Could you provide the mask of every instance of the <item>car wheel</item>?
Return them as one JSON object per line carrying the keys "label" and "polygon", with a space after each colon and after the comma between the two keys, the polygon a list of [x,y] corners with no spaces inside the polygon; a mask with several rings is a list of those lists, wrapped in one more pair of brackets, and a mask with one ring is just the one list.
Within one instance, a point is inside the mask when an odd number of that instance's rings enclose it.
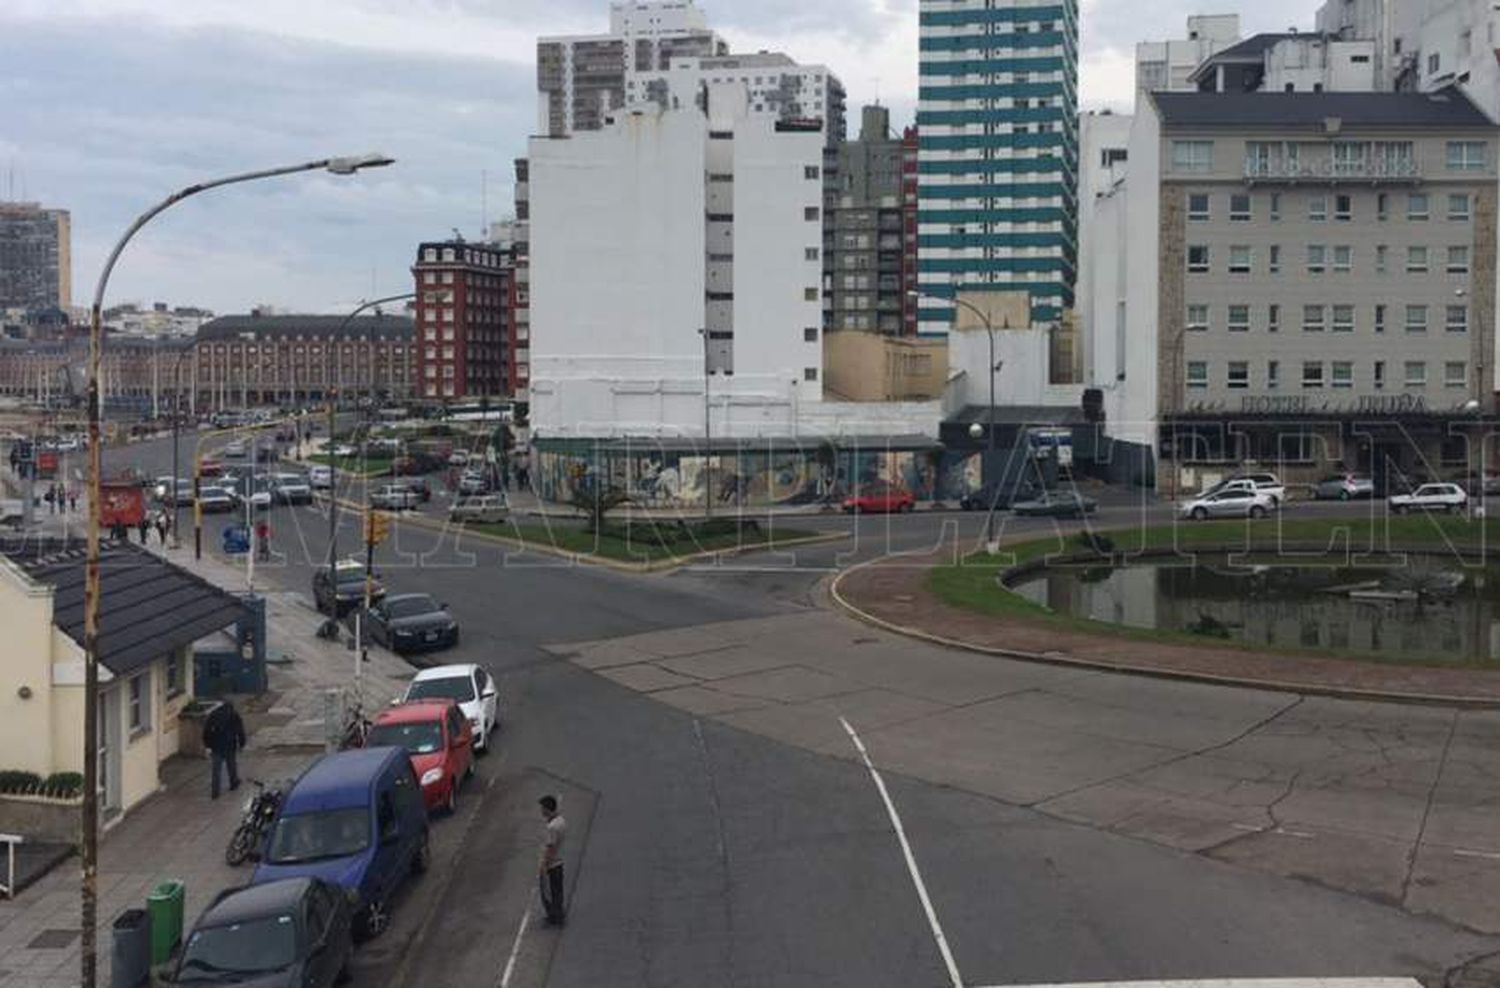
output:
{"label": "car wheel", "polygon": [[450,817],[456,814],[457,795],[459,784],[459,779],[455,776],[450,778],[450,784],[446,796],[444,804],[444,813]]}
{"label": "car wheel", "polygon": [[1348,501],[1351,496],[1349,490],[1342,490],[1339,495],[1339,499],[1343,501]]}
{"label": "car wheel", "polygon": [[389,927],[390,915],[383,900],[377,899],[370,902],[363,907],[359,920],[359,931],[361,939],[373,939],[381,935]]}
{"label": "car wheel", "polygon": [[1202,507],[1198,507],[1193,509],[1190,516],[1195,520],[1201,521],[1206,519],[1208,516],[1206,509]]}
{"label": "car wheel", "polygon": [[1252,505],[1249,511],[1249,517],[1253,519],[1257,519],[1265,517],[1266,513],[1265,509],[1257,505]]}
{"label": "car wheel", "polygon": [[412,871],[417,874],[422,874],[428,871],[431,865],[430,833],[424,830],[418,850],[412,864]]}

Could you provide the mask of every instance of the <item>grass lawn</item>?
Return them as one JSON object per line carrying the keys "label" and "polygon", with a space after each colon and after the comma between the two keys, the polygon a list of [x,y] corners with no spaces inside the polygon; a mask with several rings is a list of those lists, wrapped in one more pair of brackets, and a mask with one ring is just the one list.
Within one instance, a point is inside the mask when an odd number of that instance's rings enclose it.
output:
{"label": "grass lawn", "polygon": [[325,453],[311,453],[306,458],[306,462],[333,466],[340,473],[370,477],[386,476],[390,471],[395,458],[386,456],[354,457],[335,457]]}
{"label": "grass lawn", "polygon": [[667,531],[666,524],[657,528],[650,522],[612,523],[606,533],[590,533],[572,522],[556,522],[551,524],[507,522],[502,524],[471,524],[469,529],[530,545],[544,546],[585,555],[595,555],[624,562],[645,563],[684,558],[702,552],[726,550],[749,546],[771,546],[826,533],[809,530],[784,528],[705,533],[695,531],[670,541],[653,537],[652,529]]}
{"label": "grass lawn", "polygon": [[[1481,547],[1481,522],[1460,516],[1426,516],[1326,519],[1269,518],[1257,521],[1188,522],[1122,530],[1100,531],[1114,542],[1115,552],[1175,546],[1188,550],[1198,547],[1227,547],[1270,555],[1281,546],[1295,545],[1302,556],[1310,545],[1325,546],[1332,553],[1378,554],[1389,549],[1474,550]],[[1055,535],[1003,546],[995,557],[979,551],[954,564],[936,567],[927,575],[927,587],[947,604],[979,613],[1059,626],[1063,629],[1142,641],[1161,641],[1253,650],[1266,650],[1249,643],[1201,636],[1178,630],[1137,628],[1058,613],[998,586],[998,575],[1013,566],[1055,555],[1066,555],[1086,551],[1072,536]],[[1485,548],[1500,562],[1500,518],[1483,523]],[[1448,659],[1414,657],[1402,660],[1415,664],[1462,664]],[[1319,653],[1372,659],[1371,653],[1322,649]],[[1486,668],[1494,668],[1494,662],[1480,662]]]}

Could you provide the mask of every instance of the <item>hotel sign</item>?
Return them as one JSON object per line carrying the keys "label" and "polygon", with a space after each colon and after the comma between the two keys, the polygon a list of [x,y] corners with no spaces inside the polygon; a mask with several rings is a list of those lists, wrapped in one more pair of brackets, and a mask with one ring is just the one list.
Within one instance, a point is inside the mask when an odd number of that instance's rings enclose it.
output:
{"label": "hotel sign", "polygon": [[1315,406],[1311,396],[1303,395],[1275,396],[1244,396],[1241,400],[1241,412],[1251,414],[1307,415],[1328,412],[1352,412],[1360,414],[1381,415],[1424,414],[1429,411],[1424,396],[1412,394],[1376,394],[1356,396],[1352,402],[1326,403],[1319,401]]}

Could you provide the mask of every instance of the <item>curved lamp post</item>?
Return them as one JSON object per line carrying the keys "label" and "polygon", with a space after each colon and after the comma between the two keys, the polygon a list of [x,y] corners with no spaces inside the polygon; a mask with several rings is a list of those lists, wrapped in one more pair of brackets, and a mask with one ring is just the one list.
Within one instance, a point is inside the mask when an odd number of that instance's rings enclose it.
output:
{"label": "curved lamp post", "polygon": [[82,873],[80,974],[83,988],[97,988],[96,928],[97,904],[98,798],[98,626],[100,603],[100,499],[101,495],[100,380],[102,337],[102,308],[109,277],[124,248],[139,230],[159,214],[188,197],[222,186],[309,171],[325,171],[337,175],[351,175],[361,169],[389,165],[395,160],[377,153],[355,156],[327,158],[301,164],[249,172],[195,184],[177,191],[145,212],[130,225],[108,255],[96,285],[91,307],[87,397],[89,447],[88,468],[88,516],[84,603],[84,638],[85,688],[81,854]]}

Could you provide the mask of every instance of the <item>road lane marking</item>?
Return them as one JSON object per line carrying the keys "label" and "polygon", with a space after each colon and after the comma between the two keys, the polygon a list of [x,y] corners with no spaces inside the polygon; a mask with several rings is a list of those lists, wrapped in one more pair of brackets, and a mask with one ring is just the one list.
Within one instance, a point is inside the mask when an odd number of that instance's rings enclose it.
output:
{"label": "road lane marking", "polygon": [[873,764],[861,739],[847,719],[841,716],[840,722],[860,755],[884,803],[901,847],[910,874],[929,923],[930,927],[954,988],[963,988],[962,979],[926,888],[898,812],[889,794],[882,777]]}
{"label": "road lane marking", "polygon": [[518,928],[505,966],[498,982],[498,988],[509,988],[530,920],[532,911],[532,905],[528,904]]}
{"label": "road lane marking", "polygon": [[1455,856],[1480,858],[1496,860],[1500,860],[1500,853],[1465,849],[1457,849],[1453,852]]}

